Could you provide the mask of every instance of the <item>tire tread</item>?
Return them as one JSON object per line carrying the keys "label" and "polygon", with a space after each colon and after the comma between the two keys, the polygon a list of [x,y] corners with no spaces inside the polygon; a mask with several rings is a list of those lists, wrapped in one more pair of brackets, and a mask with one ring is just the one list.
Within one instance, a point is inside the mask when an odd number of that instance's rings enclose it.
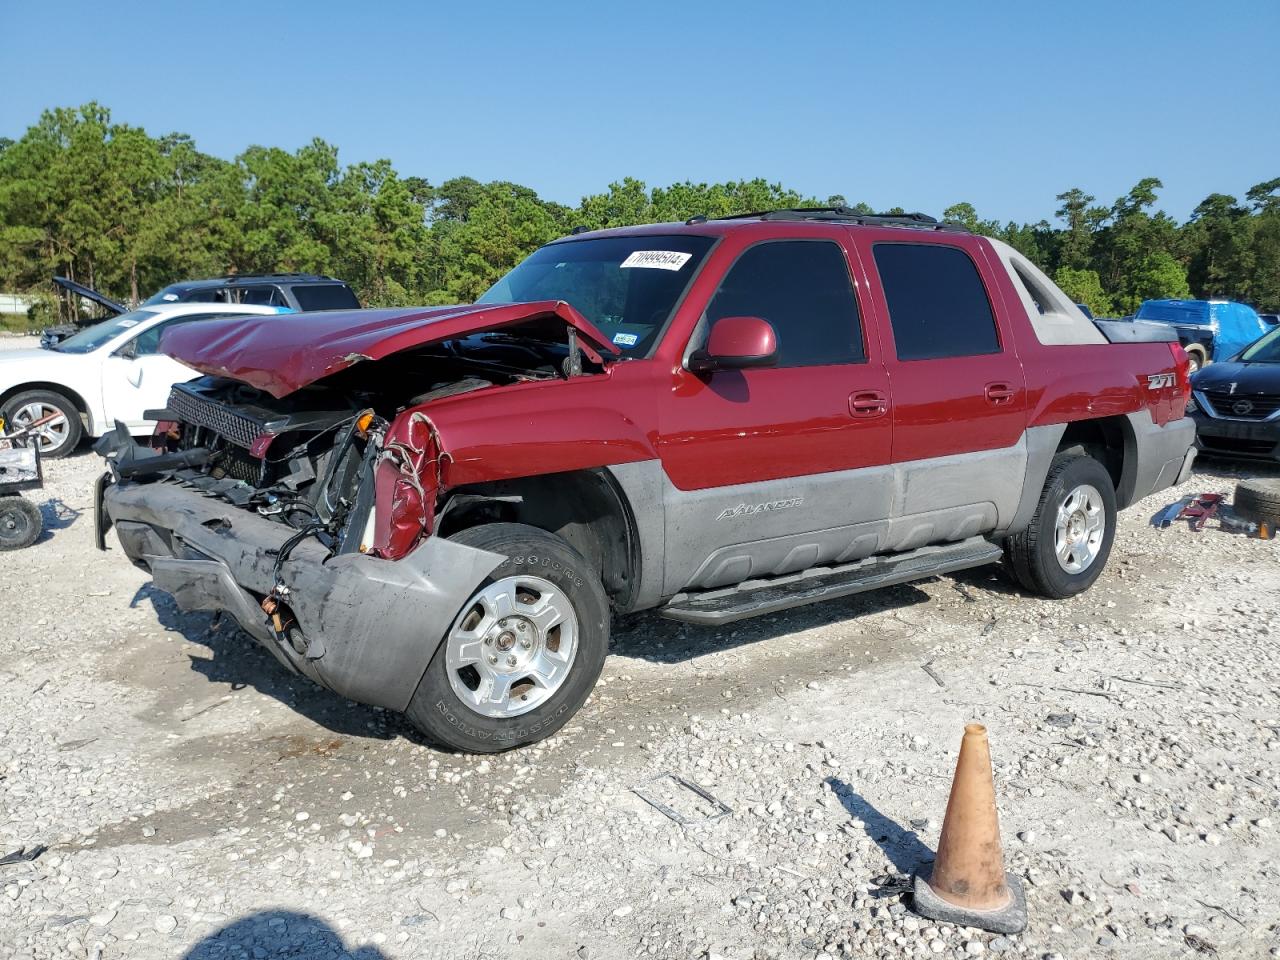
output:
{"label": "tire tread", "polygon": [[[1052,536],[1053,526],[1045,521],[1045,512],[1050,498],[1060,477],[1083,461],[1095,464],[1105,472],[1100,462],[1084,453],[1074,450],[1058,453],[1051,463],[1033,517],[1025,530],[1008,538],[1005,543],[1006,564],[1020,585],[1028,591],[1057,600],[1080,590],[1064,591],[1061,585],[1055,583],[1045,560],[1042,541],[1045,536]],[[1114,509],[1108,519],[1107,537],[1114,537],[1115,519]],[[1093,571],[1096,578],[1107,558],[1103,555]]]}

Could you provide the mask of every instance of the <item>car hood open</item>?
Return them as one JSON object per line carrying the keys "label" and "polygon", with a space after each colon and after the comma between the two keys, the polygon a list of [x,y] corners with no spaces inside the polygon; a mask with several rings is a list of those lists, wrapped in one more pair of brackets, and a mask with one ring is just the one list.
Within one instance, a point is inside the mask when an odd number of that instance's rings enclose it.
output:
{"label": "car hood open", "polygon": [[59,287],[73,294],[89,300],[105,308],[110,315],[118,315],[126,312],[127,308],[92,289],[62,276],[53,276],[53,282]]}
{"label": "car hood open", "polygon": [[561,338],[572,327],[589,350],[615,355],[619,352],[602,332],[565,301],[540,301],[529,303],[335,311],[213,320],[177,326],[163,334],[160,351],[202,373],[239,380],[279,398],[360,362],[374,361],[415,347],[500,329],[544,339]]}

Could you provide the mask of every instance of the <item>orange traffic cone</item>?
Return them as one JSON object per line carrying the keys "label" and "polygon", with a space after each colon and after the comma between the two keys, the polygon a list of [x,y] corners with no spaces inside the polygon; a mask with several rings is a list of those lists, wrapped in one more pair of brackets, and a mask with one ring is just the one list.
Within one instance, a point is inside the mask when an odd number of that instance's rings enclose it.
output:
{"label": "orange traffic cone", "polygon": [[916,912],[930,919],[1002,933],[1019,933],[1025,928],[1027,920],[1024,894],[1018,878],[1005,873],[987,731],[982,724],[968,724],[965,729],[935,861],[928,876],[917,873],[914,880],[914,907]]}

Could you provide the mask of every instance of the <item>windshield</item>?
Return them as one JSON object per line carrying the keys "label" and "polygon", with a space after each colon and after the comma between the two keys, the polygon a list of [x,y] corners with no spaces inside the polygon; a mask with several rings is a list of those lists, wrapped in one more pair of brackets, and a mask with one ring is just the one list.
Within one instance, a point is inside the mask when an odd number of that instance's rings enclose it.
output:
{"label": "windshield", "polygon": [[155,311],[144,311],[140,310],[123,314],[87,328],[56,344],[53,348],[58,352],[82,354],[95,350],[144,321],[157,315]]}
{"label": "windshield", "polygon": [[625,356],[645,356],[655,343],[683,293],[714,242],[713,238],[693,235],[658,236],[648,235],[561,242],[539,248],[487,291],[477,303],[507,303],[552,300],[565,300],[596,325]]}
{"label": "windshield", "polygon": [[1238,359],[1244,362],[1267,363],[1280,363],[1280,328],[1266,334],[1243,351]]}
{"label": "windshield", "polygon": [[[157,305],[176,302],[185,299],[193,299],[189,297],[184,298],[182,288],[177,285],[170,285],[162,289],[142,303],[142,306]],[[220,300],[220,297],[207,297],[206,302]],[[220,294],[223,288],[215,288],[211,292],[215,294]]]}

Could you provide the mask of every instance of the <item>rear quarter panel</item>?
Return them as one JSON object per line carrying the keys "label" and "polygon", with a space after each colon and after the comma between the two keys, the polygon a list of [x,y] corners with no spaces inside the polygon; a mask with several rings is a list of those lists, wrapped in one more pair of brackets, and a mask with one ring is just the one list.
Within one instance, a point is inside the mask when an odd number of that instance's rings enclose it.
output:
{"label": "rear quarter panel", "polygon": [[[1158,425],[1183,416],[1186,402],[1185,373],[1179,381],[1177,361],[1168,343],[1114,343],[1066,345],[1043,345],[1036,335],[1011,278],[992,251],[986,257],[988,281],[1002,299],[1026,378],[1028,427],[1131,414],[1147,409]],[[1163,374],[1173,376],[1157,377],[1155,389],[1150,377]]]}

